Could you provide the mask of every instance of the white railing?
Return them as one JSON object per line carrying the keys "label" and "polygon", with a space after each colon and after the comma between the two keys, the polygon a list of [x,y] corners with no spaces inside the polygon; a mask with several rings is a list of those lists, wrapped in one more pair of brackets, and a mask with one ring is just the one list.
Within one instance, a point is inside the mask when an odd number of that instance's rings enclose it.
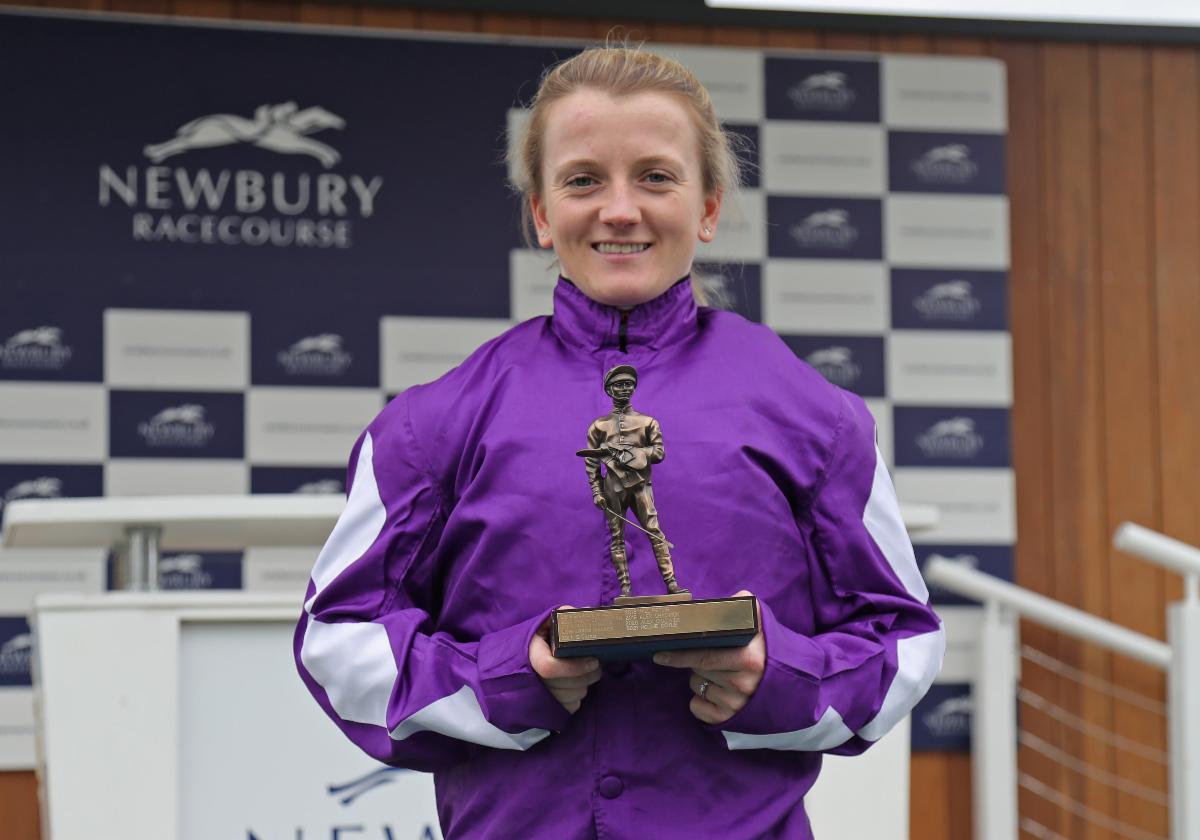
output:
{"label": "white railing", "polygon": [[983,619],[979,636],[978,670],[973,687],[974,706],[971,723],[975,840],[1016,840],[1019,831],[1017,792],[1023,781],[1017,772],[1018,619],[1023,617],[1079,639],[1092,642],[1164,670],[1168,681],[1169,804],[1172,840],[1200,840],[1200,585],[1200,549],[1128,522],[1113,537],[1116,547],[1185,576],[1185,600],[1168,606],[1168,631],[1165,643],[945,558],[932,558],[923,569],[929,582],[983,603]]}

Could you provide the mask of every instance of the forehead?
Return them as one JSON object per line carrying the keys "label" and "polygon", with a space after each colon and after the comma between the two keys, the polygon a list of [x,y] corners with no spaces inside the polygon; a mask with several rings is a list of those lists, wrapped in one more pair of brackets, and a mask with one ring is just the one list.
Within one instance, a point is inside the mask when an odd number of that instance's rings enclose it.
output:
{"label": "forehead", "polygon": [[610,386],[625,383],[632,384],[636,381],[632,375],[628,374],[620,374],[610,379]]}
{"label": "forehead", "polygon": [[661,92],[645,92],[617,97],[596,90],[581,89],[552,104],[546,115],[544,144],[547,164],[583,157],[601,161],[634,160],[641,157],[671,156],[686,164],[697,163],[699,155],[698,136],[687,105],[677,97]]}

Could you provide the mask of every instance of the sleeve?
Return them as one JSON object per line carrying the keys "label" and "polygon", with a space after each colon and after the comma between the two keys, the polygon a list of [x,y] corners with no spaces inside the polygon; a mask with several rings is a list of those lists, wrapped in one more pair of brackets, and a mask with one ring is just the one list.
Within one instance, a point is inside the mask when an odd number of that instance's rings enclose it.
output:
{"label": "sleeve", "polygon": [[[585,468],[593,495],[600,493],[602,477],[601,472],[601,460],[596,457],[586,457],[585,462]],[[587,449],[598,449],[604,441],[604,436],[598,422],[593,422],[587,432]]]}
{"label": "sleeve", "polygon": [[647,436],[648,444],[645,448],[645,454],[650,464],[657,464],[663,462],[665,455],[661,427],[657,420],[652,419],[649,424],[647,430]]}
{"label": "sleeve", "polygon": [[324,710],[353,742],[374,758],[391,765],[430,771],[452,766],[486,748],[525,750],[565,726],[569,716],[532,670],[528,658],[528,643],[549,612],[471,640],[456,639],[434,629],[436,570],[431,568],[445,516],[439,486],[422,460],[401,395],[362,434],[351,453],[347,504],[314,565],[294,641],[294,651],[301,678]]}
{"label": "sleeve", "polygon": [[944,630],[929,601],[902,519],[893,485],[874,439],[874,421],[860,399],[843,393],[843,409],[830,461],[810,506],[809,529],[812,554],[810,579],[816,632],[808,637],[777,620],[768,604],[760,602],[767,661],[760,685],[745,707],[720,727],[729,748],[825,751],[847,755],[861,753],[907,715],[931,685],[941,666],[945,648]]}

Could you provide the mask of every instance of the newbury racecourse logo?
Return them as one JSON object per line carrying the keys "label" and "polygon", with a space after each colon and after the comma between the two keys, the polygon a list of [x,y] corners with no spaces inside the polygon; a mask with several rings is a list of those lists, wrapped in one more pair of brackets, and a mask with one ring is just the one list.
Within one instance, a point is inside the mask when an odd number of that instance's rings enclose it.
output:
{"label": "newbury racecourse logo", "polygon": [[198,404],[186,404],[164,409],[145,422],[139,424],[138,431],[149,446],[192,447],[201,447],[207,444],[214,434],[215,430],[213,425],[205,420],[205,408]]}
{"label": "newbury racecourse logo", "polygon": [[913,305],[923,317],[929,320],[937,320],[957,322],[971,321],[980,311],[981,303],[974,293],[974,289],[970,281],[959,279],[933,285],[912,301]]}
{"label": "newbury racecourse logo", "polygon": [[335,479],[324,479],[305,483],[296,488],[293,492],[297,494],[310,495],[335,494],[340,494],[344,492],[344,486],[342,481]]}
{"label": "newbury racecourse logo", "polygon": [[251,119],[228,114],[216,114],[197,118],[179,127],[174,138],[158,144],[147,145],[143,152],[155,163],[193,149],[244,143],[284,154],[306,154],[316,158],[326,169],[330,168],[340,160],[340,154],[327,144],[311,139],[307,135],[330,128],[341,129],[346,126],[343,119],[321,107],[311,107],[300,111],[294,101],[277,105],[260,105]]}
{"label": "newbury racecourse logo", "polygon": [[40,370],[61,370],[71,359],[72,349],[62,343],[62,329],[51,326],[40,326],[33,328],[22,330],[11,336],[0,347],[0,366],[7,369]]}
{"label": "newbury racecourse logo", "polygon": [[971,695],[961,695],[943,700],[921,716],[922,723],[937,737],[961,737],[970,733],[970,718],[973,706]]}
{"label": "newbury racecourse logo", "polygon": [[915,174],[925,182],[931,184],[963,185],[971,182],[978,173],[978,166],[970,157],[970,148],[964,143],[954,143],[932,148],[921,157],[911,163],[910,167]]}
{"label": "newbury racecourse logo", "polygon": [[29,674],[32,652],[32,635],[28,633],[21,633],[14,636],[0,646],[0,674],[15,675]]}
{"label": "newbury racecourse logo", "polygon": [[833,208],[810,214],[800,223],[791,227],[789,233],[799,246],[842,250],[850,247],[858,238],[859,232],[850,222],[849,211],[839,208]]}
{"label": "newbury racecourse logo", "polygon": [[[343,155],[327,142],[309,136],[329,129],[344,130],[347,120],[320,105],[300,109],[295,102],[259,105],[251,117],[222,113],[203,115],[178,127],[173,138],[143,146],[142,152],[153,165],[127,165],[122,169],[103,162],[99,168],[99,206],[124,206],[132,210],[132,236],[135,241],[234,246],[352,248],[352,222],[373,216],[383,177],[333,172]],[[158,165],[193,151],[227,146],[260,148],[282,156],[314,160],[325,172],[298,171],[295,163],[287,165],[287,171],[269,172],[250,167],[218,170]],[[248,164],[260,159],[250,155],[243,155]]]}
{"label": "newbury racecourse logo", "polygon": [[294,343],[286,350],[279,352],[276,357],[279,364],[291,375],[308,375],[339,376],[348,368],[352,361],[352,355],[342,348],[342,336],[332,333],[323,333],[318,335],[306,337]]}
{"label": "newbury racecourse logo", "polygon": [[828,381],[841,387],[848,388],[856,382],[861,374],[861,368],[854,360],[850,349],[843,346],[833,346],[819,349],[809,354],[804,360],[825,377]]}
{"label": "newbury racecourse logo", "polygon": [[212,587],[212,576],[203,568],[203,559],[200,554],[186,553],[162,558],[159,564],[161,586],[165,589],[202,589]]}
{"label": "newbury racecourse logo", "polygon": [[62,493],[62,481],[58,478],[42,476],[37,478],[19,482],[4,493],[3,502],[7,503],[18,499],[39,498],[60,498]]}
{"label": "newbury racecourse logo", "polygon": [[847,78],[844,72],[830,70],[808,76],[787,91],[787,98],[800,110],[845,111],[853,105],[856,99],[855,91],[847,85]]}
{"label": "newbury racecourse logo", "polygon": [[984,439],[975,429],[975,420],[965,417],[955,417],[940,421],[934,424],[916,438],[917,445],[927,457],[940,458],[970,459],[976,456],[983,447]]}

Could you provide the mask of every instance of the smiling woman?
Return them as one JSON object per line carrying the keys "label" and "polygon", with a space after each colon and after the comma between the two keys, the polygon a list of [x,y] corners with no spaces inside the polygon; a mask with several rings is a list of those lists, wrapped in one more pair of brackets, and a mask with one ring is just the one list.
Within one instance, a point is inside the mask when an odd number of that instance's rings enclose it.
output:
{"label": "smiling woman", "polygon": [[527,241],[556,250],[565,276],[593,299],[619,306],[629,306],[652,299],[691,271],[697,241],[709,242],[715,237],[722,201],[739,183],[738,137],[721,128],[707,91],[685,67],[668,59],[625,47],[617,49],[589,50],[548,71],[531,106],[531,118],[513,153],[517,188],[526,199],[523,210]]}
{"label": "smiling woman", "polygon": [[[945,646],[942,627],[931,609],[875,439],[875,423],[862,400],[828,383],[765,327],[695,302],[691,275],[696,246],[715,237],[723,198],[737,185],[737,160],[704,88],[678,62],[618,45],[586,50],[546,73],[517,153],[528,223],[541,247],[555,249],[561,268],[552,314],[514,326],[435,382],[405,390],[369,425],[352,452],[348,503],[313,570],[295,641],[300,672],[317,700],[352,740],[384,763],[435,772],[439,812],[446,839],[643,837],[810,838],[803,799],[819,772],[822,752],[861,753],[904,717],[933,681]],[[743,647],[660,652],[651,661],[611,662],[553,657],[545,637],[547,618],[556,606],[608,604],[618,595],[656,591],[684,595],[681,579],[698,601],[753,593],[760,608],[758,633]],[[622,472],[611,459],[582,468],[572,452],[611,443],[588,432],[604,384],[613,401],[610,425],[630,468]],[[643,543],[626,543],[624,522],[660,535],[649,563]],[[661,551],[660,513],[675,542]],[[635,379],[639,409],[628,400]]]}

